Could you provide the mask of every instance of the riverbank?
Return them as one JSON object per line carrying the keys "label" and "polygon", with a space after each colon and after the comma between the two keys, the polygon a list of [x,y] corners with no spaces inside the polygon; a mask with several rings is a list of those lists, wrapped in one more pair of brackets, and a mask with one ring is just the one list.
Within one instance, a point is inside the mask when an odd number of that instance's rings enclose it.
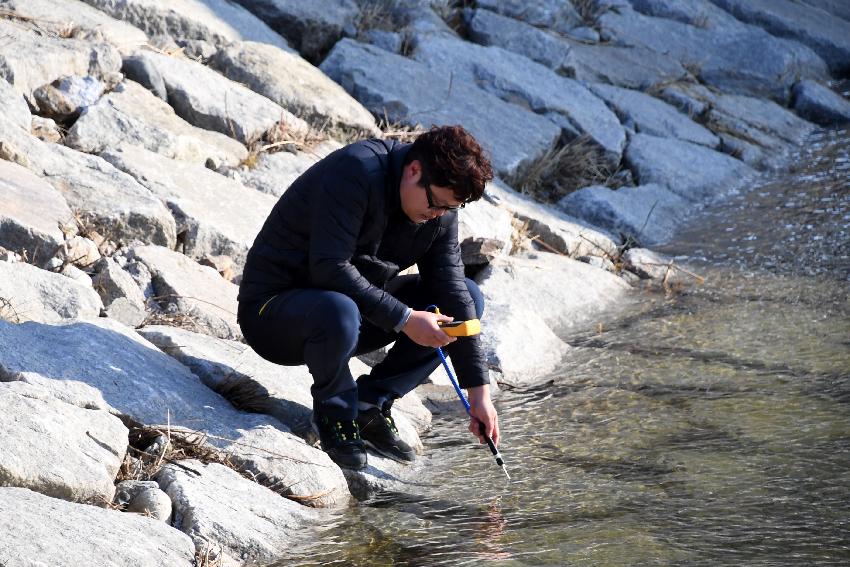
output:
{"label": "riverbank", "polygon": [[[761,174],[786,168],[788,153],[820,124],[850,121],[850,102],[829,88],[829,80],[845,78],[850,22],[822,10],[836,7],[780,2],[761,19],[737,2],[693,1],[672,9],[664,2],[543,2],[526,11],[517,3],[478,2],[474,9],[412,2],[332,2],[321,14],[296,2],[185,0],[178,2],[1,0],[0,26],[3,30],[0,133],[0,247],[0,387],[10,439],[0,461],[2,507],[16,512],[0,543],[0,561],[12,566],[40,562],[190,565],[272,560],[330,512],[419,476],[420,470],[371,456],[366,472],[340,471],[317,447],[308,426],[310,376],[304,367],[282,368],[263,361],[240,341],[235,298],[244,255],[268,212],[291,181],[320,158],[355,137],[415,135],[417,125],[460,122],[490,151],[499,177],[481,201],[460,212],[461,246],[468,272],[479,282],[487,300],[484,337],[493,385],[528,388],[556,370],[572,347],[563,336],[591,328],[641,295],[634,291],[648,283],[672,291],[695,280],[676,260],[651,252],[707,204],[746,187]],[[404,437],[417,448],[435,410],[453,395],[438,371],[430,384],[396,404],[396,420]],[[351,362],[354,375],[368,371],[372,357]]]}

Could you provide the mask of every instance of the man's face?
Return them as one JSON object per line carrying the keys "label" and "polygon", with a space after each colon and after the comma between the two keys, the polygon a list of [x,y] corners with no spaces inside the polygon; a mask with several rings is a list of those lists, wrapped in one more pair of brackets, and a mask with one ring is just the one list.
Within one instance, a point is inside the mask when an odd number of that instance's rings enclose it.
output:
{"label": "man's face", "polygon": [[462,202],[457,200],[452,189],[448,187],[442,187],[431,184],[421,185],[422,177],[422,166],[418,160],[414,160],[404,167],[400,184],[400,196],[402,209],[411,221],[419,224],[441,216],[447,212],[449,208],[456,208],[461,206]]}

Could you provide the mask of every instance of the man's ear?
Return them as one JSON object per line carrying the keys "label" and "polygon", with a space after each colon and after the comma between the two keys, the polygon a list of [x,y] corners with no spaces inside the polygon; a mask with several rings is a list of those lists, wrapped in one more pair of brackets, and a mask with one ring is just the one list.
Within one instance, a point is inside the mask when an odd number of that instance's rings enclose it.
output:
{"label": "man's ear", "polygon": [[422,172],[422,168],[421,163],[418,159],[414,159],[407,165],[409,173],[413,182],[418,183],[421,177]]}

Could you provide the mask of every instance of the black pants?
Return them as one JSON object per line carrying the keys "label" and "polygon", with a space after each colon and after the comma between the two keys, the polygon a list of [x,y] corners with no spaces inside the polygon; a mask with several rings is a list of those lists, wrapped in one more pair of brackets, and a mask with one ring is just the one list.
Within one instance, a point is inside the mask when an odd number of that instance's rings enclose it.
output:
{"label": "black pants", "polygon": [[[357,401],[363,401],[379,406],[403,396],[425,380],[441,363],[435,349],[418,345],[402,333],[387,332],[362,319],[355,302],[344,294],[320,289],[291,289],[272,297],[249,303],[239,303],[239,323],[246,341],[263,359],[282,365],[307,365],[314,382],[311,391],[314,402],[314,409],[334,419],[354,419],[357,414]],[[386,287],[387,291],[415,310],[423,310],[432,303],[425,295],[417,275],[395,277]],[[355,382],[347,365],[351,357],[375,350],[396,341],[384,360]],[[478,318],[482,316],[484,305],[483,295],[475,283],[467,278],[466,283],[475,303]]]}

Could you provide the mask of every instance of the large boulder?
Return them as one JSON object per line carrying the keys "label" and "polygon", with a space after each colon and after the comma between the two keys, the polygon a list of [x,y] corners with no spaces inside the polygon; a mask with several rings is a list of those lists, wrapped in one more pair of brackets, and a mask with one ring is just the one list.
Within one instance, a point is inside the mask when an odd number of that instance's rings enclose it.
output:
{"label": "large boulder", "polygon": [[99,317],[103,305],[97,293],[90,286],[60,274],[50,272],[22,262],[0,262],[0,298],[2,298],[0,310],[5,319],[15,322],[34,321],[45,323],[57,323],[65,319],[82,318],[90,319]]}
{"label": "large boulder", "polygon": [[616,116],[594,95],[577,81],[559,76],[551,70],[524,57],[497,47],[482,47],[462,40],[442,37],[430,37],[418,42],[413,57],[435,70],[450,68],[455,81],[465,81],[510,102],[518,102],[535,112],[546,116],[565,131],[568,139],[585,136],[600,149],[612,167],[618,166],[625,142],[625,133]]}
{"label": "large boulder", "polygon": [[360,13],[357,3],[353,0],[331,0],[320,3],[304,2],[297,0],[237,0],[237,2],[255,14],[288,40],[305,58],[314,63],[318,63],[322,57],[343,35],[352,36],[356,35],[356,26]]}
{"label": "large boulder", "polygon": [[808,46],[822,57],[834,75],[843,76],[850,72],[850,23],[820,10],[814,9],[802,3],[789,0],[710,0],[717,5],[728,11],[740,20],[760,26],[773,35],[792,39]]}
{"label": "large boulder", "polygon": [[140,287],[129,273],[120,266],[117,261],[108,257],[100,260],[95,267],[97,272],[93,279],[93,286],[103,301],[106,316],[115,319],[128,326],[135,327],[143,323],[147,315],[144,295]]}
{"label": "large boulder", "polygon": [[166,464],[156,475],[156,480],[173,502],[174,524],[191,537],[199,556],[206,556],[222,565],[241,565],[248,561],[269,562],[280,556],[299,537],[299,530],[307,524],[314,523],[319,519],[315,511],[286,500],[271,490],[248,479],[231,469],[216,463],[205,464],[195,460],[183,460],[177,465]]}
{"label": "large boulder", "polygon": [[154,291],[160,305],[166,306],[166,311],[186,316],[199,332],[226,339],[238,339],[242,336],[236,319],[238,286],[224,279],[214,268],[201,265],[183,254],[158,246],[143,246],[130,249],[127,256],[146,265],[151,272]]}
{"label": "large boulder", "polygon": [[654,51],[642,46],[622,46],[611,44],[590,45],[574,44],[560,70],[564,75],[581,81],[595,83],[606,83],[626,88],[645,91],[672,81],[680,80],[689,74],[680,62],[663,52]]}
{"label": "large boulder", "polygon": [[4,80],[0,82],[0,104],[8,121],[23,130],[27,131],[31,130],[33,117],[30,112],[29,107],[25,98],[19,91],[15,90],[9,82]]}
{"label": "large boulder", "polygon": [[75,229],[73,215],[62,195],[52,186],[23,167],[11,162],[0,160],[0,194],[4,195],[0,203],[0,246],[19,253],[25,252],[28,259],[36,263],[42,263],[52,257],[64,241],[64,229],[72,233]]}
{"label": "large boulder", "polygon": [[274,102],[242,85],[228,79],[202,64],[186,58],[147,51],[140,51],[133,57],[147,63],[157,70],[163,81],[168,94],[168,101],[179,116],[195,126],[224,133],[246,144],[257,141],[268,131],[279,128],[290,136],[308,131],[307,124]]}
{"label": "large boulder", "polygon": [[247,40],[268,43],[283,48],[288,48],[286,41],[257,18],[236,4],[227,0],[83,0],[94,7],[105,12],[118,19],[127,21],[142,29],[152,36],[169,35],[176,39],[191,39],[202,40],[218,45],[227,44],[234,41]]}
{"label": "large boulder", "polygon": [[825,126],[844,124],[850,122],[850,101],[823,85],[813,81],[806,80],[795,84],[793,91],[793,105],[798,114],[810,121]]}
{"label": "large boulder", "polygon": [[636,134],[631,140],[625,154],[625,159],[639,184],[659,184],[665,186],[673,192],[690,201],[703,202],[716,198],[753,176],[755,171],[742,162],[722,153],[684,141],[661,138],[644,134]]}
{"label": "large boulder", "polygon": [[62,565],[68,567],[85,567],[93,565],[116,565],[139,567],[194,567],[195,563],[195,549],[192,541],[188,536],[158,520],[89,505],[73,503],[42,495],[24,488],[5,488],[0,488],[0,508],[6,512],[0,515],[0,555],[8,567],[39,565]]}
{"label": "large boulder", "polygon": [[121,53],[130,52],[147,43],[148,39],[144,31],[128,23],[113,18],[102,11],[92,7],[81,0],[64,0],[60,2],[53,0],[0,0],[0,7],[21,17],[37,21],[42,25],[60,24],[71,30],[72,35],[80,39],[102,39],[118,48]]}
{"label": "large boulder", "polygon": [[648,184],[635,187],[623,187],[615,190],[602,186],[594,186],[583,188],[564,197],[558,203],[558,207],[568,214],[598,226],[614,234],[619,234],[645,244],[651,245],[666,242],[672,237],[675,229],[683,220],[689,211],[695,208],[693,204],[663,186],[655,184]]}
{"label": "large boulder", "polygon": [[137,147],[126,147],[122,150],[105,152],[103,156],[106,160],[137,179],[156,195],[168,204],[176,218],[184,253],[197,259],[207,254],[230,256],[240,273],[250,247],[266,218],[276,202],[276,198],[245,187],[235,181],[199,165],[169,159]]}
{"label": "large boulder", "polygon": [[37,88],[68,75],[92,76],[99,79],[119,71],[121,67],[121,56],[118,50],[110,44],[92,42],[85,40],[61,37],[57,34],[47,34],[40,30],[36,22],[2,19],[0,23],[0,32],[6,40],[0,47],[0,76],[6,80],[35,107],[35,101],[32,94]]}
{"label": "large boulder", "polygon": [[549,151],[560,136],[560,128],[547,119],[501,99],[463,81],[454,81],[451,69],[433,69],[421,63],[346,38],[337,43],[320,68],[375,114],[386,115],[390,122],[403,122],[409,124],[461,124],[471,132],[491,154],[495,170],[504,175],[511,175],[539,159]]}
{"label": "large boulder", "polygon": [[173,108],[136,82],[126,80],[114,90],[86,109],[70,129],[65,139],[66,145],[83,152],[98,153],[108,149],[117,149],[126,145],[140,146],[170,158],[204,164],[211,160],[217,164],[235,165],[247,157],[247,151],[242,144],[223,134],[195,127],[176,115]]}
{"label": "large boulder", "polygon": [[379,134],[375,120],[371,113],[317,68],[297,55],[266,44],[251,42],[240,42],[219,50],[209,63],[228,78],[245,85],[268,98],[318,128],[324,127],[332,130],[339,128],[367,136],[375,136]]}
{"label": "large boulder", "polygon": [[716,149],[720,144],[720,139],[707,129],[696,123],[676,108],[654,97],[638,91],[600,84],[591,84],[590,88],[592,92],[604,100],[616,113],[624,125],[640,133],[683,140]]}
{"label": "large boulder", "polygon": [[533,0],[529,1],[517,0],[480,0],[475,4],[479,7],[494,11],[506,16],[523,21],[535,27],[551,29],[560,33],[564,33],[584,23],[580,15],[571,3],[560,0]]}
{"label": "large boulder", "polygon": [[128,431],[118,418],[104,411],[83,409],[55,399],[45,388],[18,382],[0,384],[0,402],[4,410],[0,413],[0,426],[8,435],[0,456],[0,485],[27,488],[46,495],[66,500],[99,504],[112,501],[115,488],[113,482],[125,455],[128,442]]}

